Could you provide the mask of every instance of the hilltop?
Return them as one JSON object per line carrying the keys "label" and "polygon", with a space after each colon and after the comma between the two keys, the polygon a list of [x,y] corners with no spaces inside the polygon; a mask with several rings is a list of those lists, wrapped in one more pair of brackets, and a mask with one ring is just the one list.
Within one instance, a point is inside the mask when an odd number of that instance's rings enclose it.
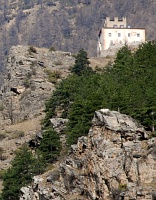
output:
{"label": "hilltop", "polygon": [[122,0],[118,1],[113,0],[111,1],[105,0],[101,1],[97,0],[76,0],[72,1],[66,0],[44,0],[40,1],[30,0],[25,0],[21,2],[20,0],[8,0],[0,2],[0,14],[1,18],[0,22],[1,26],[0,37],[0,42],[1,68],[5,66],[5,58],[8,53],[11,46],[16,45],[30,45],[49,48],[52,46],[57,50],[70,52],[73,54],[77,53],[79,49],[83,48],[88,52],[89,56],[96,56],[97,38],[99,31],[103,24],[105,17],[108,16],[127,17],[128,25],[139,28],[142,27],[146,29],[146,40],[156,39],[155,27],[156,5],[155,1],[138,0],[126,1]]}

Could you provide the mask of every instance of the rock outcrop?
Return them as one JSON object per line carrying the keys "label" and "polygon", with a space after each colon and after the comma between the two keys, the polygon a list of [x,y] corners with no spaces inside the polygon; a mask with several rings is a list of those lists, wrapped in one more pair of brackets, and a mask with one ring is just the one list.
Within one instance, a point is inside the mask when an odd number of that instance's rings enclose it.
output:
{"label": "rock outcrop", "polygon": [[156,141],[154,138],[148,139],[148,135],[145,131],[143,127],[130,117],[115,111],[111,111],[107,109],[100,109],[102,110],[96,111],[92,122],[92,126],[87,136],[79,137],[77,144],[71,146],[71,149],[68,155],[63,162],[47,173],[43,175],[34,177],[33,185],[28,187],[23,187],[21,190],[22,194],[20,200],[28,199],[29,200],[42,200],[40,199],[48,200],[52,199],[59,200],[133,200],[150,200],[155,199],[156,193],[156,146],[155,148]]}
{"label": "rock outcrop", "polygon": [[1,89],[1,111],[0,122],[4,125],[4,121],[8,124],[13,124],[24,120],[33,118],[41,114],[44,108],[45,102],[50,96],[55,87],[56,83],[69,74],[69,69],[74,63],[74,59],[69,52],[50,51],[47,49],[43,49],[26,46],[13,46],[10,50],[7,63],[7,67],[8,73],[4,80],[4,83]]}
{"label": "rock outcrop", "polygon": [[[19,148],[25,143],[28,143],[32,148],[39,145],[41,137],[41,122],[45,115],[44,111],[45,107],[45,102],[51,95],[56,86],[56,84],[64,78],[67,77],[70,72],[70,67],[73,66],[75,59],[71,56],[70,52],[50,51],[45,48],[40,48],[29,46],[14,46],[11,47],[7,61],[7,74],[4,80],[0,93],[0,151],[0,170],[5,170],[9,167],[14,156],[14,152]],[[0,191],[2,188],[2,179],[0,179]],[[62,143],[64,141],[62,138]]]}

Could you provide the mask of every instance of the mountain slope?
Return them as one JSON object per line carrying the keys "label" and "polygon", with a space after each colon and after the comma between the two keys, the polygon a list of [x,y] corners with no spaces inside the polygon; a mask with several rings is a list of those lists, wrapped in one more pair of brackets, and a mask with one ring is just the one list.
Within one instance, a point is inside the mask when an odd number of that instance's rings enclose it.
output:
{"label": "mountain slope", "polygon": [[[14,156],[14,152],[24,143],[28,143],[38,135],[42,134],[41,127],[41,122],[44,119],[45,115],[44,111],[45,107],[45,101],[48,100],[52,93],[55,88],[60,81],[69,75],[71,66],[75,65],[74,64],[74,59],[69,52],[51,51],[45,48],[41,48],[26,46],[14,46],[10,49],[7,61],[7,74],[4,79],[4,82],[2,86],[0,105],[0,161],[0,173],[9,167]],[[101,68],[107,63],[109,59],[101,58],[103,64],[99,63],[97,58],[91,58],[91,65],[94,69],[97,63]],[[0,177],[0,191],[2,188],[2,181]]]}
{"label": "mountain slope", "polygon": [[2,57],[8,53],[10,46],[19,44],[26,45],[33,45],[41,47],[48,47],[53,46],[58,50],[69,51],[75,54],[81,47],[88,51],[89,56],[96,56],[96,48],[98,31],[101,27],[106,16],[117,16],[121,17],[123,16],[127,17],[128,24],[132,27],[146,27],[147,39],[155,39],[156,37],[155,29],[156,19],[156,2],[151,0],[126,1],[122,0],[118,1],[112,0],[105,0],[101,1],[97,0],[73,0],[75,1],[63,0],[59,1],[55,0],[42,0],[38,1],[32,0],[26,0],[22,2],[18,0],[8,0],[4,2],[1,2],[0,7],[1,24],[0,41],[1,41],[0,50]]}

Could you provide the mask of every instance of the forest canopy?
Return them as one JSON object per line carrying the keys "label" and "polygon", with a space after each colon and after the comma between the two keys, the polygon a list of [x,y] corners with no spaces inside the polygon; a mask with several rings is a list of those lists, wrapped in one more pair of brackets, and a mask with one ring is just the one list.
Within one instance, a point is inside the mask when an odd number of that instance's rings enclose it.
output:
{"label": "forest canopy", "polygon": [[[78,54],[75,65],[77,73],[73,73],[66,79],[61,82],[46,104],[46,116],[44,125],[46,129],[49,125],[49,119],[57,116],[58,109],[63,113],[61,117],[69,119],[65,132],[67,135],[69,144],[76,143],[78,137],[87,134],[90,127],[94,112],[101,108],[108,108],[112,110],[120,110],[120,112],[130,115],[136,119],[147,128],[151,130],[156,124],[156,62],[156,41],[150,41],[140,45],[138,49],[133,53],[126,45],[118,51],[116,58],[113,64],[108,65],[103,71],[102,73],[96,73],[91,70],[84,70],[85,65],[88,67],[87,55],[81,50]],[[84,63],[84,67],[79,65]],[[75,72],[73,68],[71,72]],[[78,71],[83,69],[83,72]],[[83,56],[83,62],[81,61]],[[85,58],[87,62],[84,62]]]}

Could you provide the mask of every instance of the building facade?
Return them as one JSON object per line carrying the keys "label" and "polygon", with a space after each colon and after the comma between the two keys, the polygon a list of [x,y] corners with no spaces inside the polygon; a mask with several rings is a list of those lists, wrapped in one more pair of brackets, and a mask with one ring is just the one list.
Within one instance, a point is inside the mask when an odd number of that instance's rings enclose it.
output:
{"label": "building facade", "polygon": [[104,27],[100,29],[99,35],[98,36],[97,55],[100,56],[102,51],[109,49],[112,46],[117,45],[121,45],[130,44],[136,42],[141,43],[145,42],[145,29],[143,28],[132,28],[129,26],[127,26],[127,22],[125,17],[124,17],[120,19],[117,17],[116,17],[112,19],[108,17],[107,17],[104,22]]}

